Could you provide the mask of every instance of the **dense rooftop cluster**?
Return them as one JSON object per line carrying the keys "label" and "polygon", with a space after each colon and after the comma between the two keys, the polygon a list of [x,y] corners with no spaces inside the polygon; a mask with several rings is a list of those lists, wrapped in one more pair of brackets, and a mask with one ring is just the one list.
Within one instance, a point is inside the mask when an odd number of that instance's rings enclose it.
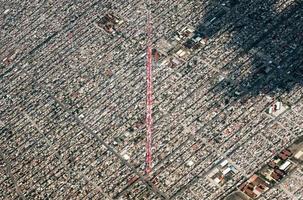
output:
{"label": "dense rooftop cluster", "polygon": [[[145,152],[145,102],[146,84],[145,80],[146,8],[143,0],[88,0],[69,1],[36,0],[34,4],[29,1],[7,1],[0,8],[1,17],[0,62],[0,199],[191,199],[219,199],[225,197],[280,152],[302,135],[303,126],[302,67],[303,9],[301,0],[230,0],[202,1],[180,0],[152,1],[153,29],[154,51],[159,53],[159,63],[154,63],[153,70],[154,91],[153,170],[149,177],[144,176]],[[287,180],[292,187],[276,187],[261,195],[260,199],[291,199],[303,191],[292,181],[302,182],[302,170],[297,169]]]}

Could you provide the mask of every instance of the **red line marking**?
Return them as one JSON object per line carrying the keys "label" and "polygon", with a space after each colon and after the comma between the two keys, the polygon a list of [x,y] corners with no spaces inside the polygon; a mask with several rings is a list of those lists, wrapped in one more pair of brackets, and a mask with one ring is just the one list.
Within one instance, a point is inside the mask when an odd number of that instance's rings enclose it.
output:
{"label": "red line marking", "polygon": [[152,168],[152,122],[153,124],[152,116],[152,112],[153,100],[152,96],[153,92],[152,81],[152,29],[150,12],[148,10],[147,15],[147,51],[146,56],[147,54],[146,67],[146,78],[147,88],[146,93],[147,91],[146,98],[146,129],[147,133],[146,138],[146,165],[145,172],[147,175],[151,172]]}

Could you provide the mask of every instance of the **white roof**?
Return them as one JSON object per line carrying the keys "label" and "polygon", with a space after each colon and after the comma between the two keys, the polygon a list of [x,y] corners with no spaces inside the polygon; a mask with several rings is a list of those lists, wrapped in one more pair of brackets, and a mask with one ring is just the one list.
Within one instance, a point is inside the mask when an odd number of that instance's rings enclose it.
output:
{"label": "white roof", "polygon": [[187,166],[191,166],[195,163],[194,162],[190,160],[186,162]]}
{"label": "white roof", "polygon": [[222,168],[223,167],[225,166],[229,163],[228,162],[227,160],[223,160],[220,164]]}
{"label": "white roof", "polygon": [[220,183],[221,180],[217,177],[218,178],[216,178],[213,180],[217,183]]}
{"label": "white roof", "polygon": [[298,159],[303,155],[303,151],[298,151],[300,152],[298,152],[293,156],[297,159]]}
{"label": "white roof", "polygon": [[130,134],[129,132],[125,132],[124,134],[127,138],[128,136],[129,138]]}
{"label": "white roof", "polygon": [[219,169],[216,168],[212,170],[209,174],[210,178],[211,177],[217,173],[218,171],[219,173]]}
{"label": "white roof", "polygon": [[225,169],[222,173],[224,175],[225,175],[231,171],[231,169],[229,167]]}
{"label": "white roof", "polygon": [[130,156],[126,154],[124,154],[123,157],[125,160],[129,160],[130,158]]}
{"label": "white roof", "polygon": [[287,161],[283,163],[279,168],[279,169],[284,170],[291,164],[289,161]]}

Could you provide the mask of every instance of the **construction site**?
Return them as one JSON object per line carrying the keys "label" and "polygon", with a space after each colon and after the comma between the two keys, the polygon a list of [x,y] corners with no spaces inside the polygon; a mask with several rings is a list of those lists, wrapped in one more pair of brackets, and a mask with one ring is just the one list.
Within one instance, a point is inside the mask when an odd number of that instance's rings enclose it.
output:
{"label": "construction site", "polygon": [[303,0],[128,0],[25,0],[3,1],[0,9],[0,200],[29,199],[149,200],[168,199],[186,200],[249,199],[270,200],[303,199],[303,46]]}

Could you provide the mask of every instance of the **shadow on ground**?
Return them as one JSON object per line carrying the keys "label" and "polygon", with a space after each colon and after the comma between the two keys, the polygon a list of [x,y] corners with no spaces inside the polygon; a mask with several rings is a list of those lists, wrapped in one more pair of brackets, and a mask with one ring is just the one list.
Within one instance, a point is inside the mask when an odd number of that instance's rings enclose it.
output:
{"label": "shadow on ground", "polygon": [[[236,66],[229,64],[223,67],[229,72],[226,78],[222,83],[222,88],[225,89],[237,87],[238,97],[253,96],[263,93],[274,94],[278,92],[290,92],[296,85],[303,86],[303,16],[302,1],[287,0],[283,5],[283,0],[224,0],[212,0],[208,8],[206,13],[201,20],[201,23],[196,27],[195,32],[196,36],[214,38],[223,32],[228,33],[231,37],[228,43],[224,44],[226,48],[240,49],[240,56],[252,54],[251,58],[248,62],[250,67],[246,73],[240,70],[244,69],[244,65],[240,64]],[[231,93],[232,97],[235,94]],[[236,61],[236,59],[230,62]]]}

